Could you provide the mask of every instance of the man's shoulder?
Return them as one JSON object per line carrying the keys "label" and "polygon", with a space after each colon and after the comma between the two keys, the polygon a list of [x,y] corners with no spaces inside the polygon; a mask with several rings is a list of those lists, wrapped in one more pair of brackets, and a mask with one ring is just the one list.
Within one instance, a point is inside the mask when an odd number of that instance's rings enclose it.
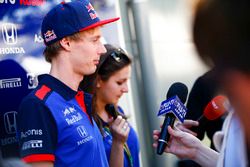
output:
{"label": "man's shoulder", "polygon": [[32,103],[44,103],[47,98],[52,91],[50,88],[45,85],[38,85],[35,89],[31,91],[28,95],[24,97],[22,101],[20,106],[26,105],[30,105]]}

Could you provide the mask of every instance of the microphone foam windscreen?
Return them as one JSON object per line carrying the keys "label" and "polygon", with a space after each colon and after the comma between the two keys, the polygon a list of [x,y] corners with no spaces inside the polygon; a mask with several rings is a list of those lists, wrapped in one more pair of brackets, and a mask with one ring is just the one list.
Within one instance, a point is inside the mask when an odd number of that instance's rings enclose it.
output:
{"label": "microphone foam windscreen", "polygon": [[172,97],[176,95],[177,95],[184,105],[185,101],[186,102],[188,91],[188,89],[186,85],[182,83],[178,82],[174,83],[173,83],[169,89],[167,93],[167,97],[166,97],[167,99]]}
{"label": "microphone foam windscreen", "polygon": [[228,103],[228,99],[225,96],[219,95],[215,97],[208,103],[208,104],[205,108],[203,115],[209,120],[214,120],[222,116],[228,109],[227,107],[229,102]]}

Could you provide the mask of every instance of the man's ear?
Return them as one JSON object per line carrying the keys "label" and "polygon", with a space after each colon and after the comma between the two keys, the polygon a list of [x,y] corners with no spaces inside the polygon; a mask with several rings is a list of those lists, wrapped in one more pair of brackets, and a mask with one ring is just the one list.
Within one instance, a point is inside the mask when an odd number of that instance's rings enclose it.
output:
{"label": "man's ear", "polygon": [[60,41],[60,44],[64,49],[68,51],[70,48],[70,40],[69,39],[65,37],[66,38],[62,38]]}
{"label": "man's ear", "polygon": [[101,88],[101,86],[103,82],[100,77],[100,76],[97,75],[96,80],[96,88]]}

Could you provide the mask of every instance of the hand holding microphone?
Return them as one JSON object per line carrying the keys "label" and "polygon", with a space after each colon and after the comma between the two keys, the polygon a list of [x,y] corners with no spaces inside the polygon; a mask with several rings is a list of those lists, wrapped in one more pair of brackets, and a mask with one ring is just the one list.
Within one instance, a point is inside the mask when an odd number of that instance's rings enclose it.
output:
{"label": "hand holding microphone", "polygon": [[174,127],[173,126],[176,118],[177,118],[183,122],[186,114],[187,110],[183,104],[186,100],[188,92],[187,86],[179,82],[176,83],[172,84],[167,94],[167,100],[166,100],[162,102],[158,116],[161,115],[165,114],[165,118],[162,127],[161,131],[159,135],[157,150],[157,154],[161,155],[164,151],[167,145],[170,138],[170,135],[168,131],[168,126]]}

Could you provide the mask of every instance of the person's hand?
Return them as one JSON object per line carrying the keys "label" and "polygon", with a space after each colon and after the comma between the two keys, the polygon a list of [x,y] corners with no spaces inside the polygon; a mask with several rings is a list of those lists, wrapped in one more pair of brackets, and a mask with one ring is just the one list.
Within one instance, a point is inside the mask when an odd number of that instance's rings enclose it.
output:
{"label": "person's hand", "polygon": [[[194,159],[196,155],[197,151],[198,148],[201,147],[202,144],[200,140],[191,134],[186,132],[184,132],[177,128],[173,129],[169,126],[168,129],[168,131],[171,136],[167,146],[164,152],[173,154],[180,158],[183,158]],[[153,138],[154,140],[153,147],[157,148],[159,135],[160,135],[160,131],[156,130],[154,130],[153,133]]]}
{"label": "person's hand", "polygon": [[175,127],[176,127],[182,131],[185,132],[189,133],[195,136],[197,136],[197,133],[196,133],[191,130],[190,129],[190,128],[199,126],[199,122],[198,121],[190,120],[184,120],[184,122],[182,123],[178,121],[176,122]]}
{"label": "person's hand", "polygon": [[118,142],[124,144],[127,140],[130,129],[130,127],[127,121],[120,116],[118,116],[110,125],[110,130],[112,134],[113,140],[113,142]]}

